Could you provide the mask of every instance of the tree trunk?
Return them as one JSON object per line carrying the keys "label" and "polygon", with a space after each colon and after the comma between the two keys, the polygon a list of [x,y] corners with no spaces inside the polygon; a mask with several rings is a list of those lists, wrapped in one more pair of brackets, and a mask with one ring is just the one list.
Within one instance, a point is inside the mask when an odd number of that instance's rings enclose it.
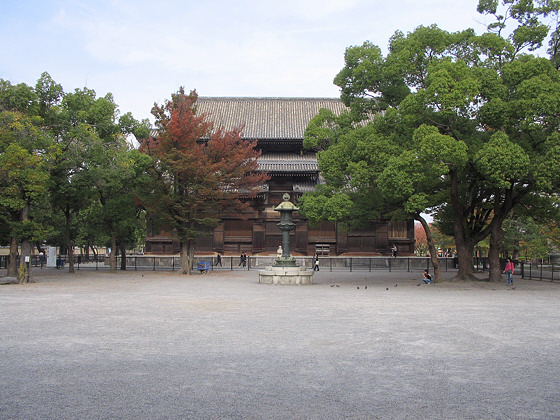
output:
{"label": "tree trunk", "polygon": [[494,223],[492,227],[489,242],[489,251],[488,255],[490,268],[489,281],[494,282],[498,282],[503,280],[500,261],[500,251],[502,246],[503,240],[503,233],[501,229],[502,223]]}
{"label": "tree trunk", "polygon": [[453,226],[455,237],[455,241],[459,266],[458,273],[452,280],[469,281],[478,280],[473,273],[473,261],[474,247],[478,241],[473,244],[471,239],[465,237],[465,230],[463,225],[465,217],[464,210],[460,202],[458,188],[458,175],[457,171],[450,171],[450,195],[451,201],[455,214]]}
{"label": "tree trunk", "polygon": [[454,278],[454,280],[465,281],[477,281],[478,279],[473,272],[473,261],[474,245],[470,244],[466,241],[464,239],[459,241],[456,239],[457,256],[459,267],[457,275]]}
{"label": "tree trunk", "polygon": [[514,250],[513,248],[511,259],[512,257],[512,261],[516,261],[519,259],[519,255],[520,243],[519,239],[515,239],[514,242]]}
{"label": "tree trunk", "polygon": [[[498,282],[502,280],[502,273],[500,261],[500,253],[503,243],[503,236],[502,228],[503,224],[514,205],[515,199],[514,201],[512,189],[505,191],[503,203],[501,205],[497,200],[494,206],[494,217],[490,226],[490,235],[489,258],[490,272],[489,281]],[[498,197],[498,192],[494,195]]]}
{"label": "tree trunk", "polygon": [[66,221],[65,222],[65,239],[67,251],[69,271],[70,274],[75,272],[74,268],[73,249],[73,245],[71,242],[71,232],[70,234],[71,226],[71,214],[70,210],[66,209],[65,214]]}
{"label": "tree trunk", "polygon": [[30,283],[30,262],[32,247],[30,240],[24,239],[21,244],[21,252],[19,270],[18,275],[18,279],[19,283]]}
{"label": "tree trunk", "polygon": [[7,276],[17,278],[18,274],[17,262],[18,248],[18,240],[16,237],[12,237],[11,239],[9,252],[7,266]]}
{"label": "tree trunk", "polygon": [[[28,238],[23,238],[21,245],[21,252],[19,270],[18,275],[18,279],[19,283],[28,283],[30,280],[30,261],[32,249],[32,245]],[[29,203],[26,203],[22,209],[20,219],[22,223],[24,223],[29,220]]]}
{"label": "tree trunk", "polygon": [[121,265],[120,269],[122,270],[126,270],[127,268],[126,253],[126,249],[124,243],[124,241],[121,241],[119,246],[121,254]]}
{"label": "tree trunk", "polygon": [[116,236],[114,232],[112,232],[111,235],[111,251],[109,257],[110,267],[110,271],[115,273],[116,269],[116,263],[117,245]]}
{"label": "tree trunk", "polygon": [[429,249],[431,262],[434,270],[434,274],[433,281],[436,282],[440,281],[441,274],[441,270],[438,258],[437,257],[437,251],[429,225],[423,217],[419,214],[415,215],[415,219],[421,223],[426,235],[427,243]]}
{"label": "tree trunk", "polygon": [[180,242],[181,249],[180,253],[181,269],[181,274],[190,274],[193,265],[194,255],[194,242],[192,239],[188,239]]}

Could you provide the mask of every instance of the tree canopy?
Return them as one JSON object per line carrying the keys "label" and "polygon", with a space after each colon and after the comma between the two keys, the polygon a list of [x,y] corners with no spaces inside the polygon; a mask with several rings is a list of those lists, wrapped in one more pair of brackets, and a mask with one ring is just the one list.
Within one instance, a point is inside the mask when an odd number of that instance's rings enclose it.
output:
{"label": "tree canopy", "polygon": [[351,111],[340,117],[322,114],[312,121],[306,133],[306,144],[319,150],[319,164],[327,182],[320,190],[303,197],[302,209],[313,219],[330,219],[327,202],[334,199],[348,203],[338,220],[343,220],[353,214],[365,220],[379,214],[391,217],[413,217],[421,220],[422,212],[433,212],[442,232],[454,235],[459,259],[459,279],[471,278],[473,249],[478,242],[490,235],[491,280],[500,277],[499,254],[501,248],[503,224],[514,207],[530,203],[534,196],[557,194],[560,177],[560,154],[558,109],[560,104],[560,75],[551,60],[521,53],[541,46],[547,33],[538,18],[555,10],[556,4],[504,1],[508,16],[520,23],[509,37],[502,36],[501,30],[506,17],[498,13],[499,3],[480,1],[479,11],[496,15],[497,23],[489,28],[496,31],[478,35],[471,29],[450,33],[435,26],[421,26],[407,35],[398,31],[390,38],[388,55],[383,56],[380,48],[368,42],[345,50],[345,66],[335,78],[335,82],[341,89],[341,98]]}
{"label": "tree canopy", "polygon": [[[69,270],[73,270],[72,250],[77,243],[86,224],[80,216],[99,208],[102,220],[112,220],[107,226],[109,237],[117,231],[117,226],[128,216],[130,225],[134,226],[138,207],[133,195],[138,172],[134,173],[134,165],[148,158],[131,149],[125,137],[130,133],[145,137],[149,131],[149,121],[136,121],[129,112],[121,116],[111,94],[98,98],[92,89],[77,89],[67,94],[47,73],[43,73],[34,88],[21,83],[16,85],[0,79],[0,218],[4,226],[1,230],[2,240],[11,244],[8,275],[17,275],[15,263],[20,242],[23,256],[30,256],[32,243],[38,246],[45,241],[67,250],[69,258]],[[119,200],[119,210],[115,211],[111,200]],[[19,271],[20,277],[25,265]]]}
{"label": "tree canopy", "polygon": [[196,106],[198,95],[193,91],[187,94],[181,89],[162,105],[155,105],[152,112],[156,119],[157,136],[146,139],[140,149],[154,160],[148,170],[152,183],[150,190],[140,198],[153,217],[159,218],[161,223],[177,235],[181,246],[181,271],[188,275],[191,269],[196,238],[204,234],[218,223],[220,215],[225,211],[236,211],[240,213],[250,205],[248,199],[255,196],[268,178],[266,174],[257,171],[257,158],[260,153],[255,150],[255,144],[241,138],[242,126],[228,132],[221,128],[214,129],[214,125],[204,113],[199,113]]}

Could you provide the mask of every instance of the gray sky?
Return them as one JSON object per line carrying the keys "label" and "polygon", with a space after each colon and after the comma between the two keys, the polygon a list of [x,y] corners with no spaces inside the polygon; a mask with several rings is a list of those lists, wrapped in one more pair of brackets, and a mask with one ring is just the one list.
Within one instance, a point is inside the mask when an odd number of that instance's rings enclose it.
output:
{"label": "gray sky", "polygon": [[437,24],[443,29],[454,31],[472,27],[479,33],[484,31],[484,17],[476,12],[477,0],[402,0],[386,1],[364,0],[233,0],[162,0],[156,1],[134,0],[1,0],[1,23],[0,78],[33,85],[44,70],[68,92],[85,86],[95,90],[99,97],[111,91],[122,113],[130,111],[139,119],[150,117],[150,110],[154,102],[161,103],[182,85],[188,90],[196,89],[200,96],[339,97],[339,89],[331,82],[343,65],[344,50],[349,46],[360,45],[367,39],[385,50],[389,38],[397,29],[406,33],[421,25]]}

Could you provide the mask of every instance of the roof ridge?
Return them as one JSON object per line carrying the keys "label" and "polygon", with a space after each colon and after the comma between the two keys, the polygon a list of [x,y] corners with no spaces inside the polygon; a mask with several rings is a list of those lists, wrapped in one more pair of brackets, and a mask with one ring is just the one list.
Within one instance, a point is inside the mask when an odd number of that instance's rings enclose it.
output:
{"label": "roof ridge", "polygon": [[241,97],[233,96],[229,97],[225,96],[219,96],[215,97],[211,96],[199,96],[197,100],[230,100],[249,101],[253,100],[255,101],[272,100],[295,101],[341,101],[341,99],[336,97]]}

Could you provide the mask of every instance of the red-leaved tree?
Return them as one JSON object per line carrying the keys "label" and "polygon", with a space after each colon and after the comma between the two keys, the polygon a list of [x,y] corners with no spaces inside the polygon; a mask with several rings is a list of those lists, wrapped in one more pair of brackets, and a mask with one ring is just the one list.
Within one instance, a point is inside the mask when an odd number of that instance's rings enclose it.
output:
{"label": "red-leaved tree", "polygon": [[227,132],[222,128],[213,131],[213,123],[207,120],[207,114],[197,112],[196,102],[198,97],[195,91],[186,94],[182,88],[161,106],[156,104],[152,110],[158,130],[158,135],[144,141],[140,150],[150,155],[154,161],[149,171],[153,182],[149,191],[139,197],[149,213],[156,215],[161,222],[177,234],[181,250],[181,272],[189,275],[193,262],[195,240],[219,222],[220,216],[225,211],[237,211],[241,214],[250,204],[250,199],[254,198],[268,178],[268,175],[258,171],[257,157],[261,154],[255,148],[256,144],[242,139],[241,134],[242,127]]}

